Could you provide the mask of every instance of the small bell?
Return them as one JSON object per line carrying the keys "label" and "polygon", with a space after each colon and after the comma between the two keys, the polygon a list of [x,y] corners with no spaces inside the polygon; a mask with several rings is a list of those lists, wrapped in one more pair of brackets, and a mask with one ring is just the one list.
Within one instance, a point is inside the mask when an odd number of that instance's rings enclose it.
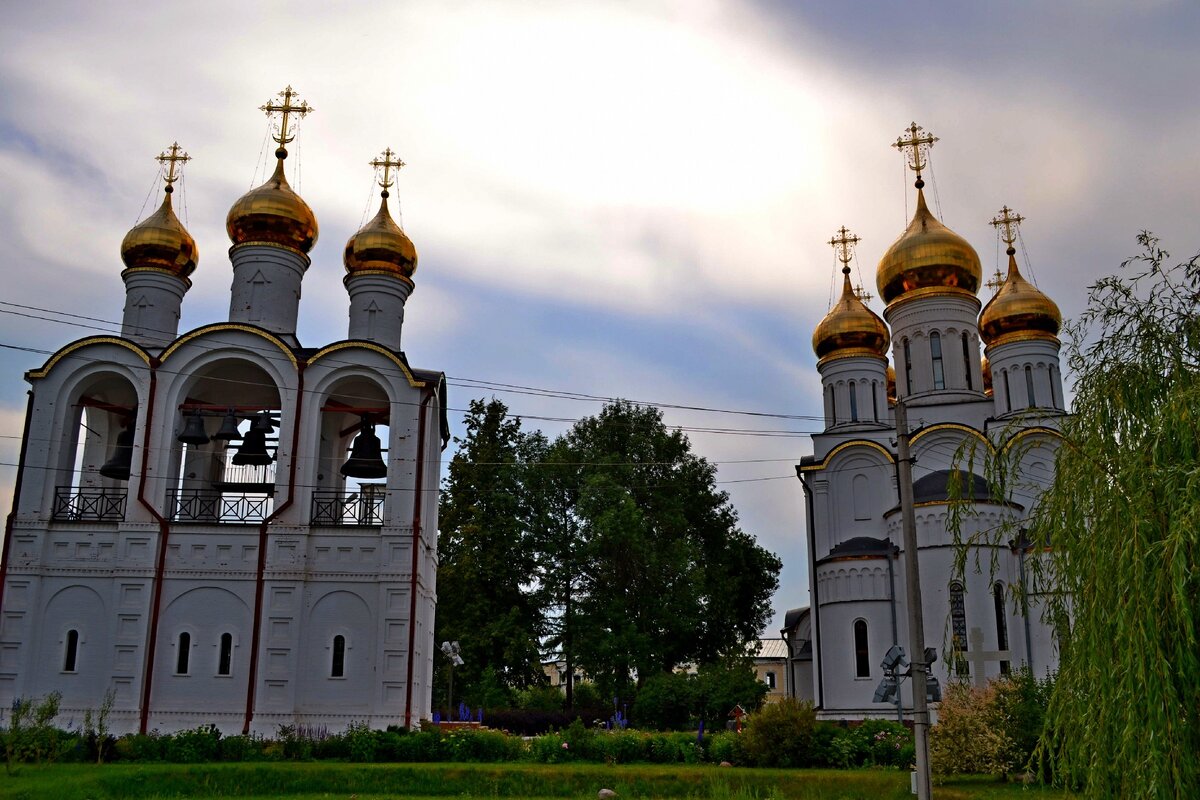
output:
{"label": "small bell", "polygon": [[224,418],[221,427],[211,438],[217,440],[228,441],[243,438],[238,429],[238,419],[231,410]]}
{"label": "small bell", "polygon": [[381,456],[381,443],[374,431],[374,425],[364,419],[362,423],[360,432],[353,443],[349,457],[340,470],[343,476],[362,479],[376,479],[386,477],[387,467]]}
{"label": "small bell", "polygon": [[210,440],[206,432],[203,418],[198,411],[188,413],[185,419],[185,426],[183,432],[176,438],[179,442],[187,444],[198,445],[207,444]]}
{"label": "small bell", "polygon": [[130,478],[133,451],[134,435],[134,430],[130,427],[122,430],[118,435],[111,457],[100,467],[99,472],[104,477],[116,480],[126,481]]}
{"label": "small bell", "polygon": [[247,432],[240,447],[231,460],[231,464],[240,466],[245,465],[262,466],[269,465],[273,460],[273,456],[267,451],[266,442],[266,434],[259,425],[255,423]]}

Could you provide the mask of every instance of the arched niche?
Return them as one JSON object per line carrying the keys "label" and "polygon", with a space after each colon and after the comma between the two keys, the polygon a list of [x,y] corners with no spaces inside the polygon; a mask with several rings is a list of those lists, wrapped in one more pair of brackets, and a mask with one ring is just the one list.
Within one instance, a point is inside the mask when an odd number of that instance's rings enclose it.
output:
{"label": "arched niche", "polygon": [[[384,523],[386,490],[395,471],[390,456],[393,446],[391,418],[394,400],[390,385],[370,372],[343,368],[331,374],[315,388],[313,399],[317,416],[315,456],[308,482],[313,487],[312,522],[318,525],[378,525]],[[361,474],[361,461],[350,462],[352,454],[361,458],[375,449],[369,442],[372,435],[378,440],[379,454],[386,473],[374,475]],[[344,469],[350,472],[359,474],[343,474]]]}

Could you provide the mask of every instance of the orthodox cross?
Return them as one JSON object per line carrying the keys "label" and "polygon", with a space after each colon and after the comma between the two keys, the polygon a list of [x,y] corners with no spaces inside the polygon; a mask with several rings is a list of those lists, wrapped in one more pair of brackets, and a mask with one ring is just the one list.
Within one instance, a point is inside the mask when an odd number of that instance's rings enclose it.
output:
{"label": "orthodox cross", "polygon": [[991,278],[987,281],[985,285],[994,291],[998,291],[1003,285],[1005,281],[1003,274],[997,269]]}
{"label": "orthodox cross", "polygon": [[837,259],[843,263],[843,273],[848,275],[850,271],[849,264],[853,257],[853,252],[854,248],[861,238],[853,234],[843,225],[834,237],[828,243],[834,248]]}
{"label": "orthodox cross", "polygon": [[1017,237],[1019,225],[1025,218],[1005,205],[999,214],[990,221],[991,225],[996,228],[1005,244],[1011,249]]}
{"label": "orthodox cross", "polygon": [[860,283],[859,285],[854,288],[854,292],[858,299],[865,304],[875,297]]}
{"label": "orthodox cross", "polygon": [[278,104],[271,101],[259,108],[269,116],[278,113],[281,117],[281,121],[278,135],[272,138],[282,147],[294,139],[295,134],[288,136],[288,127],[289,115],[294,114],[301,119],[314,110],[306,101],[302,101],[298,104],[293,104],[293,100],[298,100],[298,93],[289,85],[277,95],[283,99],[283,104]]}
{"label": "orthodox cross", "polygon": [[168,171],[165,178],[168,194],[171,190],[171,185],[180,177],[177,173],[177,165],[181,165],[192,159],[175,141],[168,149],[154,158],[161,164],[167,165]]}
{"label": "orthodox cross", "polygon": [[906,131],[908,138],[899,137],[893,145],[905,155],[910,168],[916,172],[917,180],[921,182],[921,174],[927,164],[929,148],[939,139],[923,131],[923,127],[917,125],[914,120]]}
{"label": "orthodox cross", "polygon": [[985,663],[991,661],[1001,661],[1001,671],[1005,672],[1005,666],[1011,659],[1011,652],[1006,650],[987,651],[983,649],[983,642],[984,638],[982,630],[977,627],[972,627],[969,635],[970,647],[963,656],[970,664],[970,669],[975,687],[983,687],[987,684],[984,672]]}
{"label": "orthodox cross", "polygon": [[387,190],[394,182],[390,176],[393,167],[397,171],[406,165],[405,163],[397,157],[393,159],[396,154],[389,147],[378,157],[368,163],[377,169],[383,169],[382,179],[378,182],[383,191],[383,196],[387,198]]}

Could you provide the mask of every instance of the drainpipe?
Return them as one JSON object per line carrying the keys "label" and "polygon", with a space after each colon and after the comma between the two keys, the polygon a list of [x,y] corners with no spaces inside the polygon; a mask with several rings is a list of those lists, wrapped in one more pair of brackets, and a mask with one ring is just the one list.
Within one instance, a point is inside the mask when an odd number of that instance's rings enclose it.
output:
{"label": "drainpipe", "polygon": [[14,488],[12,508],[6,519],[3,537],[3,551],[0,555],[0,613],[2,613],[13,528],[18,511],[31,424],[34,394],[32,390],[28,390],[27,407],[17,468],[17,472]]}
{"label": "drainpipe", "polygon": [[811,604],[810,617],[813,633],[813,640],[817,645],[813,648],[817,677],[817,694],[815,707],[823,709],[823,678],[820,630],[815,551],[815,520],[813,506],[813,492],[798,465],[797,476],[800,480],[805,494],[806,508],[806,516],[811,582]]}
{"label": "drainpipe", "polygon": [[[893,645],[898,645],[897,613],[894,580],[894,560],[899,557],[899,546],[893,545],[888,557],[890,597],[891,622]],[[903,724],[903,712],[902,693],[897,690],[896,699],[898,722]]]}
{"label": "drainpipe", "polygon": [[297,371],[297,389],[288,480],[288,492],[286,500],[275,508],[259,525],[254,613],[244,720],[242,735],[248,735],[252,721],[256,689],[264,587],[264,578],[268,540],[269,525],[292,505],[294,501],[301,421],[305,391],[305,370],[307,362],[299,361]]}
{"label": "drainpipe", "polygon": [[151,362],[150,381],[148,393],[140,479],[137,498],[139,503],[146,508],[159,525],[159,544],[154,575],[154,587],[148,631],[145,666],[139,722],[139,732],[144,735],[147,731],[157,640],[157,636],[168,539],[170,534],[170,523],[150,504],[145,495],[157,384],[157,369],[159,362],[155,358]]}
{"label": "drainpipe", "polygon": [[419,406],[418,421],[417,453],[412,528],[412,553],[408,649],[408,659],[405,698],[405,729],[411,729],[412,720],[411,707],[415,660],[416,618],[419,565],[419,549],[421,537],[421,519],[424,490],[424,468],[426,457],[426,422],[425,417],[427,406],[435,395],[435,389],[428,389]]}

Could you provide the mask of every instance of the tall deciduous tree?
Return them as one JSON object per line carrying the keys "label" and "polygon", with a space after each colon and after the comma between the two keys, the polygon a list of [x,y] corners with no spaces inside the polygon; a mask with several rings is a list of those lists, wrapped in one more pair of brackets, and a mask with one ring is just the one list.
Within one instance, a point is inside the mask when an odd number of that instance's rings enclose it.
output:
{"label": "tall deciduous tree", "polygon": [[[529,434],[522,432],[520,420],[510,417],[503,402],[472,400],[465,419],[466,433],[450,463],[441,495],[439,514],[440,536],[439,547],[438,604],[435,627],[435,641],[458,640],[465,664],[456,670],[456,694],[481,705],[496,703],[505,690],[526,686],[540,679],[539,638],[541,634],[541,612],[534,588],[536,562],[535,541],[529,526],[530,510],[524,483]],[[439,674],[444,676],[448,663],[438,654]],[[445,680],[439,681],[439,689],[444,692]]]}

